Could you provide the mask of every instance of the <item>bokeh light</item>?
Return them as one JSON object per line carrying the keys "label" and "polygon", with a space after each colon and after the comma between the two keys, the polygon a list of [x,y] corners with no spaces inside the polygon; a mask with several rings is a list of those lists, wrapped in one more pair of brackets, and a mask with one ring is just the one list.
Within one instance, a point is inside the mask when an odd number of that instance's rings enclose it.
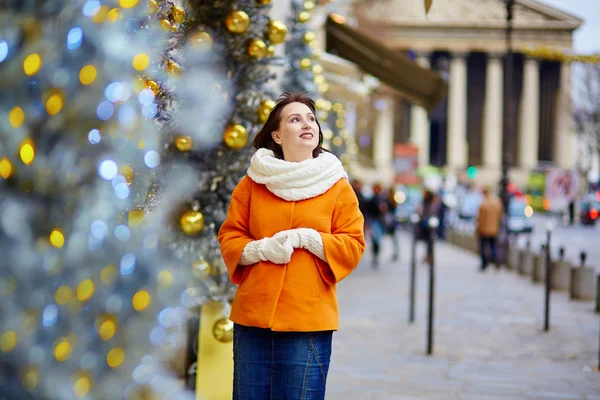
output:
{"label": "bokeh light", "polygon": [[136,260],[135,255],[131,253],[127,253],[121,258],[120,265],[120,274],[124,276],[130,275],[134,270],[136,265]]}
{"label": "bokeh light", "polygon": [[8,179],[12,174],[13,168],[11,162],[5,157],[3,157],[0,161],[0,176],[4,179]]}
{"label": "bokeh light", "polygon": [[145,163],[148,168],[155,168],[159,166],[160,164],[160,155],[157,151],[152,150],[150,151],[149,151],[145,154],[144,159]]}
{"label": "bokeh light", "polygon": [[111,118],[114,112],[114,108],[113,104],[109,101],[104,101],[98,105],[97,110],[97,115],[100,120],[107,120]]}
{"label": "bokeh light", "polygon": [[54,116],[59,113],[62,109],[64,104],[63,96],[59,93],[53,93],[48,99],[46,103],[46,108],[47,112],[50,116]]}
{"label": "bokeh light", "polygon": [[56,229],[54,229],[51,233],[49,239],[50,239],[50,243],[56,248],[62,248],[65,242],[65,238],[63,234],[60,230]]}
{"label": "bokeh light", "polygon": [[41,68],[42,64],[42,60],[39,54],[35,53],[28,55],[25,59],[23,63],[23,67],[25,74],[31,76],[36,74]]}
{"label": "bokeh light", "polygon": [[116,176],[118,172],[118,168],[116,163],[112,160],[106,160],[102,161],[99,167],[99,174],[103,179],[108,180],[112,180]]}
{"label": "bokeh light", "polygon": [[77,298],[81,301],[88,301],[93,295],[95,291],[95,286],[92,280],[90,279],[86,279],[82,281],[81,281],[77,287],[76,294],[77,292]]}
{"label": "bokeh light", "polygon": [[4,40],[0,40],[0,63],[4,61],[7,57],[8,53],[8,43]]}
{"label": "bokeh light", "polygon": [[132,304],[135,310],[140,311],[142,311],[148,307],[150,303],[150,296],[148,292],[144,290],[140,290],[142,291],[138,291],[133,297],[132,300]]}
{"label": "bokeh light", "polygon": [[100,132],[98,129],[91,129],[88,135],[88,139],[91,144],[97,144],[101,141],[101,137]]}
{"label": "bokeh light", "polygon": [[100,277],[101,281],[104,285],[108,285],[112,283],[115,279],[117,275],[117,270],[115,266],[111,265],[104,267],[101,272]]}
{"label": "bokeh light", "polygon": [[97,72],[95,66],[91,65],[85,65],[80,71],[79,77],[80,81],[83,85],[88,85],[94,82],[96,78],[97,74]]}
{"label": "bokeh light", "polygon": [[83,39],[83,33],[82,28],[78,27],[74,27],[68,32],[67,37],[67,48],[70,50],[74,50],[78,48],[81,44]]}
{"label": "bokeh light", "polygon": [[88,373],[83,373],[76,375],[73,384],[73,390],[78,398],[84,398],[89,392],[92,386],[92,381]]}
{"label": "bokeh light", "polygon": [[131,8],[136,6],[138,2],[138,0],[120,0],[119,3],[120,7],[125,8]]}
{"label": "bokeh light", "polygon": [[135,56],[132,63],[133,66],[136,70],[141,71],[145,70],[148,66],[150,61],[149,56],[146,54],[142,53]]}
{"label": "bokeh light", "polygon": [[13,128],[18,128],[23,124],[25,117],[23,110],[20,107],[17,106],[13,107],[9,113],[9,122]]}
{"label": "bokeh light", "polygon": [[19,154],[21,159],[24,164],[29,165],[33,162],[35,156],[35,152],[33,142],[29,139],[25,139],[21,144]]}
{"label": "bokeh light", "polygon": [[72,346],[65,338],[61,338],[55,346],[54,351],[54,356],[57,361],[62,362],[67,361],[71,357],[72,351]]}
{"label": "bokeh light", "polygon": [[82,11],[85,16],[90,17],[96,14],[99,10],[101,6],[101,5],[100,1],[96,0],[88,0],[84,5]]}
{"label": "bokeh light", "polygon": [[0,337],[0,350],[3,352],[9,352],[13,350],[17,343],[17,336],[15,332],[11,330],[4,332]]}
{"label": "bokeh light", "polygon": [[108,365],[112,368],[116,368],[120,366],[123,362],[125,357],[124,352],[121,348],[112,348],[108,353],[106,359]]}

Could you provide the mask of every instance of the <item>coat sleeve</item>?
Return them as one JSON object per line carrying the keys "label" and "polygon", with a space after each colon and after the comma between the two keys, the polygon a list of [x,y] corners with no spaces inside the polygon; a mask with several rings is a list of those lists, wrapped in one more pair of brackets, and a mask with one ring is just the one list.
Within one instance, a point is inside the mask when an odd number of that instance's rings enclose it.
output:
{"label": "coat sleeve", "polygon": [[362,214],[359,209],[357,197],[349,185],[346,189],[342,191],[336,200],[333,213],[331,233],[326,233],[320,232],[323,242],[325,255],[327,263],[317,260],[322,277],[330,284],[334,284],[340,281],[350,274],[358,264],[361,258],[365,248],[364,227],[364,219]]}
{"label": "coat sleeve", "polygon": [[226,265],[230,279],[233,284],[240,284],[243,278],[245,271],[251,266],[245,266],[239,265],[240,258],[246,245],[254,240],[250,235],[249,230],[249,216],[251,189],[251,185],[248,178],[244,177],[236,187],[233,192],[231,198],[226,219],[219,231],[218,236],[218,240],[220,244],[221,254]]}

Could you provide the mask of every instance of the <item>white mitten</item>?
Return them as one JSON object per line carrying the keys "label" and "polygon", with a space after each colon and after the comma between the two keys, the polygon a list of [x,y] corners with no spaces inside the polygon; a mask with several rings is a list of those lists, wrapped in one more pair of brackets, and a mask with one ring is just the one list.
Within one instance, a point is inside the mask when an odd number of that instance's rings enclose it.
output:
{"label": "white mitten", "polygon": [[284,239],[276,239],[273,237],[253,241],[247,244],[242,253],[239,263],[241,265],[249,265],[257,263],[260,261],[270,261],[276,264],[285,264],[289,262],[294,249],[290,243]]}
{"label": "white mitten", "polygon": [[286,240],[295,248],[301,248],[307,250],[324,261],[327,262],[325,255],[323,241],[321,235],[315,230],[311,228],[297,228],[295,229],[287,230],[279,232],[273,236],[275,238],[279,240]]}

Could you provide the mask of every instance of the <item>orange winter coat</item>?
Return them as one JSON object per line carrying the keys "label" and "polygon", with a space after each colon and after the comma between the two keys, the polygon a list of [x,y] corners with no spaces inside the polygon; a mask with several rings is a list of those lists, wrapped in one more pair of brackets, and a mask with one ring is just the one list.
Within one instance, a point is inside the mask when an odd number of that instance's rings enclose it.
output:
{"label": "orange winter coat", "polygon": [[[220,229],[218,239],[221,245],[221,250],[231,281],[239,286],[232,307],[230,319],[242,325],[271,329],[275,331],[309,331],[338,330],[338,306],[336,294],[336,284],[351,273],[359,262],[365,248],[363,215],[359,211],[357,197],[347,180],[341,179],[322,195],[301,201],[286,201],[272,194],[264,185],[256,183],[247,176],[242,179],[233,192],[226,220]],[[289,264],[279,265],[266,261],[246,266],[238,265],[243,249],[249,242],[272,236],[281,231],[294,228],[312,228],[319,232],[323,240],[327,264],[307,250],[295,249]]]}

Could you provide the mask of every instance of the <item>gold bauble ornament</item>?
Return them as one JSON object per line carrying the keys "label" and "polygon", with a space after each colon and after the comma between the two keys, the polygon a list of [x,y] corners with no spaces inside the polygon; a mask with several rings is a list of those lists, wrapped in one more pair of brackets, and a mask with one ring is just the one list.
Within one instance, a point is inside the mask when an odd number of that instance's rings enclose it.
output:
{"label": "gold bauble ornament", "polygon": [[258,59],[262,59],[267,53],[267,47],[265,43],[261,40],[259,39],[252,39],[249,44],[248,47],[248,54]]}
{"label": "gold bauble ornament", "polygon": [[275,47],[273,45],[269,45],[267,49],[267,56],[270,57],[274,57],[275,53]]}
{"label": "gold bauble ornament", "polygon": [[212,38],[209,33],[202,31],[198,31],[190,35],[189,39],[195,49],[196,48],[203,50],[209,50],[212,46]]}
{"label": "gold bauble ornament", "polygon": [[198,260],[192,264],[192,273],[195,278],[202,280],[207,279],[211,274],[212,268],[210,264],[205,260],[204,259],[200,259]]}
{"label": "gold bauble ornament", "polygon": [[322,52],[320,49],[313,49],[312,54],[312,58],[316,60],[320,59]]}
{"label": "gold bauble ornament", "polygon": [[156,82],[151,80],[147,80],[145,83],[147,88],[151,89],[155,95],[158,95],[160,91],[160,87]]}
{"label": "gold bauble ornament", "polygon": [[271,3],[271,0],[257,0],[257,4],[258,3],[262,5],[267,5]]}
{"label": "gold bauble ornament", "polygon": [[315,75],[314,78],[314,82],[318,85],[324,83],[325,83],[325,79],[323,75]]}
{"label": "gold bauble ornament", "polygon": [[213,328],[213,334],[215,339],[223,343],[227,343],[233,341],[233,331],[234,325],[232,321],[227,318],[222,318],[216,322]]}
{"label": "gold bauble ornament", "polygon": [[174,23],[179,24],[183,23],[184,22],[186,17],[186,13],[185,9],[179,6],[175,5],[174,5],[171,10],[172,19]]}
{"label": "gold bauble ornament", "polygon": [[170,31],[172,26],[171,27],[171,23],[168,20],[164,19],[160,21],[160,26],[163,30],[168,31]]}
{"label": "gold bauble ornament", "polygon": [[308,58],[304,58],[300,60],[300,68],[302,69],[306,69],[310,68],[311,64],[311,60]]}
{"label": "gold bauble ornament", "polygon": [[287,32],[287,26],[283,23],[279,21],[270,21],[268,25],[268,36],[270,41],[274,44],[279,44],[284,42]]}
{"label": "gold bauble ornament", "polygon": [[317,64],[315,64],[312,69],[313,73],[319,75],[317,74],[321,74],[323,71],[323,67],[321,65]]}
{"label": "gold bauble ornament", "polygon": [[304,8],[308,11],[314,9],[315,5],[313,1],[305,1],[304,4]]}
{"label": "gold bauble ornament", "polygon": [[189,136],[182,135],[175,138],[175,144],[177,149],[182,152],[186,152],[191,150],[193,146],[192,138]]}
{"label": "gold bauble ornament", "polygon": [[225,23],[228,30],[233,33],[242,33],[246,31],[250,23],[250,19],[247,13],[243,11],[232,11],[227,17]]}
{"label": "gold bauble ornament", "polygon": [[309,43],[313,41],[316,37],[314,33],[309,31],[310,32],[306,32],[303,36],[303,39],[304,43]]}
{"label": "gold bauble ornament", "polygon": [[243,148],[247,143],[248,139],[248,135],[246,130],[243,126],[238,124],[234,124],[227,127],[223,135],[224,141],[229,148],[236,150]]}
{"label": "gold bauble ornament", "polygon": [[270,114],[271,110],[275,107],[276,103],[272,100],[266,100],[262,102],[261,103],[257,111],[259,123],[265,123],[267,120]]}
{"label": "gold bauble ornament", "polygon": [[166,69],[168,73],[173,74],[177,74],[181,72],[181,67],[178,63],[169,60],[166,65]]}
{"label": "gold bauble ornament", "polygon": [[197,211],[190,210],[185,212],[181,215],[179,223],[181,228],[184,233],[190,236],[196,235],[201,232],[204,228],[204,218],[203,214]]}
{"label": "gold bauble ornament", "polygon": [[310,18],[310,13],[307,11],[303,11],[299,13],[298,17],[298,21],[301,23],[306,23]]}
{"label": "gold bauble ornament", "polygon": [[148,3],[149,13],[153,13],[157,12],[159,7],[157,2],[155,1],[157,0],[149,0]]}

